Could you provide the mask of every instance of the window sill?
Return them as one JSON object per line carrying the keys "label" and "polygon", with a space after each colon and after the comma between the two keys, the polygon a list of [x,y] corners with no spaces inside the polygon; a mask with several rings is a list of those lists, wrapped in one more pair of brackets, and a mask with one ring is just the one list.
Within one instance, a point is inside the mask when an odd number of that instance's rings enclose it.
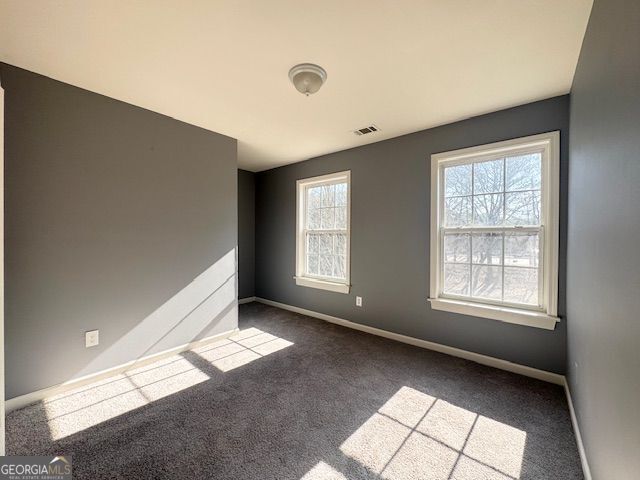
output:
{"label": "window sill", "polygon": [[350,285],[322,280],[306,277],[294,277],[297,285],[307,287],[321,289],[334,292],[348,294],[350,290]]}
{"label": "window sill", "polygon": [[549,315],[542,312],[537,312],[506,307],[487,305],[464,301],[445,299],[436,299],[430,298],[429,301],[432,309],[490,319],[549,330],[554,330],[556,323],[560,321],[559,317]]}

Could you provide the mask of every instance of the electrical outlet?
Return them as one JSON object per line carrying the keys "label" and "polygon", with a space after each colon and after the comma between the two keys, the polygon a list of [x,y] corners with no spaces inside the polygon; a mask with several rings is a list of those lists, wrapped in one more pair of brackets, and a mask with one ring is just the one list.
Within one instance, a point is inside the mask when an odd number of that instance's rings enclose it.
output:
{"label": "electrical outlet", "polygon": [[362,297],[358,296],[356,296],[356,306],[361,307],[362,307]]}
{"label": "electrical outlet", "polygon": [[91,331],[87,331],[85,334],[85,345],[88,349],[90,347],[97,346],[99,343],[99,330],[93,330]]}

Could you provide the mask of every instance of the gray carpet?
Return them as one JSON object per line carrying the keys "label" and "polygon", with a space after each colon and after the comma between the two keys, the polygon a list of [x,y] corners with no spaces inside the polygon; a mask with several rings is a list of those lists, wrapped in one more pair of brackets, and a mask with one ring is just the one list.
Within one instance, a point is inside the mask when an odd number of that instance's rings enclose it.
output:
{"label": "gray carpet", "polygon": [[135,479],[167,478],[249,479],[423,479],[464,480],[503,479],[583,479],[565,396],[560,387],[415,347],[372,336],[257,303],[240,306],[241,335],[81,389],[11,413],[7,417],[8,454],[71,454],[76,479],[128,478]]}

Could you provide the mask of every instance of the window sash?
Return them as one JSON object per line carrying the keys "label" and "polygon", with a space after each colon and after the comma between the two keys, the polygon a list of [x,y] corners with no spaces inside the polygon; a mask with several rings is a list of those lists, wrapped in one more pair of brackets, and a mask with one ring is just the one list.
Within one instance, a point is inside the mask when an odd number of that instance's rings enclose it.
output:
{"label": "window sash", "polygon": [[505,225],[503,226],[471,226],[449,227],[440,227],[441,232],[452,233],[458,232],[463,233],[471,232],[480,233],[499,233],[503,231],[520,232],[528,233],[527,232],[535,233],[544,227],[542,225],[524,226],[519,226]]}
{"label": "window sash", "polygon": [[[439,238],[439,252],[444,252],[444,244],[445,234],[450,233],[458,234],[459,233],[472,235],[474,233],[503,233],[501,259],[501,265],[473,263],[473,243],[470,238],[469,257],[469,262],[446,262],[444,253],[439,258],[439,273],[440,279],[438,297],[481,303],[491,305],[511,307],[535,311],[544,311],[544,226],[530,227],[519,227],[507,226],[505,227],[485,227],[481,228],[471,227],[441,227]],[[509,267],[534,270],[538,271],[538,291],[537,305],[504,301],[504,269]],[[504,238],[511,233],[538,233],[538,267],[505,265]],[[502,281],[501,301],[471,296],[472,286],[472,274],[473,266],[497,267],[501,269]],[[470,295],[460,295],[444,292],[444,269],[446,264],[453,265],[469,265]]]}
{"label": "window sash", "polygon": [[[304,277],[327,281],[345,283],[348,275],[347,269],[349,261],[348,250],[345,244],[345,252],[344,256],[346,257],[345,273],[345,277],[324,276],[324,275],[309,273],[307,270],[307,262],[309,256],[322,256],[319,254],[310,254],[307,249],[307,239],[310,234],[329,234],[327,235],[339,234],[346,235],[348,244],[348,232],[346,229],[342,230],[325,230],[305,229],[302,234],[303,236],[302,240],[304,243],[303,252],[301,260],[302,266],[302,273]],[[337,254],[331,253],[330,256],[337,256]]]}
{"label": "window sash", "polygon": [[302,234],[306,237],[307,234],[348,234],[348,229],[303,229]]}

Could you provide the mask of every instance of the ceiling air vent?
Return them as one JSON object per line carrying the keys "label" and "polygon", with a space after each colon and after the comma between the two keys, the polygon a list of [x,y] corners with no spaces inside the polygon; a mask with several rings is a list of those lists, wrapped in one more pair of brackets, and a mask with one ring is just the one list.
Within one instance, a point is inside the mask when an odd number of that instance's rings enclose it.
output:
{"label": "ceiling air vent", "polygon": [[379,128],[374,125],[370,125],[370,126],[365,127],[355,130],[354,133],[355,134],[359,136],[376,132],[380,131],[379,130]]}

